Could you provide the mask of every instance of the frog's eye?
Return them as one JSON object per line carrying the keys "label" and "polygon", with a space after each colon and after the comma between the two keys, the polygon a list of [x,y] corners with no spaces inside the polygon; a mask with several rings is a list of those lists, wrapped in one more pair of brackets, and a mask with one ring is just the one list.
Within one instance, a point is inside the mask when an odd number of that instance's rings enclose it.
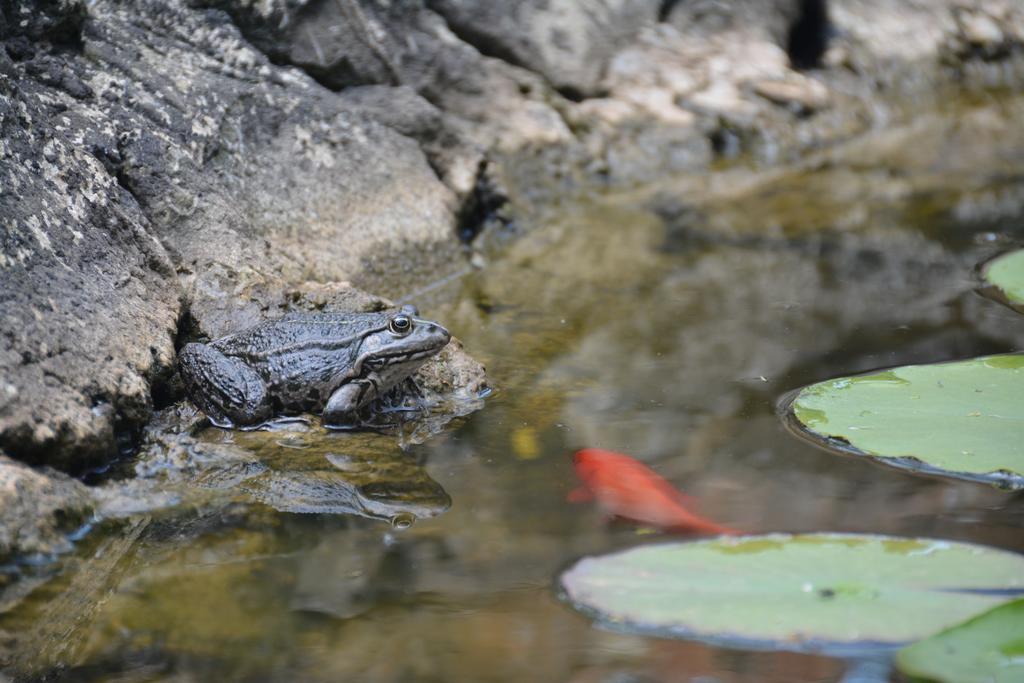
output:
{"label": "frog's eye", "polygon": [[400,314],[393,317],[389,320],[388,327],[389,331],[396,335],[403,336],[408,334],[412,329],[412,319],[408,316],[404,314]]}

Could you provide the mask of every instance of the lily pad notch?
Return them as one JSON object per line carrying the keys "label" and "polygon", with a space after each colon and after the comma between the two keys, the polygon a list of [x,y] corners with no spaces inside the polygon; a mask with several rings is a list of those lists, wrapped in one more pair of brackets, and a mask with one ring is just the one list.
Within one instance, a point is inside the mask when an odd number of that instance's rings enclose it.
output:
{"label": "lily pad notch", "polygon": [[981,482],[1013,490],[1024,488],[1024,352],[933,364],[904,366],[847,377],[841,377],[806,386],[784,399],[780,407],[784,422],[794,433],[829,451],[870,458],[887,465],[916,472]]}

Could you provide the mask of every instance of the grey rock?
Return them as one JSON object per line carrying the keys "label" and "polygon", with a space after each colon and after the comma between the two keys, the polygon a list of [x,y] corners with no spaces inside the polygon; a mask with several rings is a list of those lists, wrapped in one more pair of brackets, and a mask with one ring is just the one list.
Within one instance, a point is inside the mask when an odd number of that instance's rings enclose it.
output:
{"label": "grey rock", "polygon": [[219,8],[229,13],[252,44],[275,60],[299,66],[329,88],[336,89],[359,85],[408,85],[417,90],[448,85],[466,78],[467,74],[479,69],[470,47],[457,41],[443,40],[447,32],[443,21],[419,1],[396,3],[374,0],[272,0],[262,3],[253,3],[242,0],[205,0],[196,4]]}
{"label": "grey rock", "polygon": [[[952,73],[964,82],[985,83],[988,76],[970,68],[979,63],[1008,60],[1019,54],[1024,43],[1024,10],[1014,0],[944,0],[937,2],[918,0],[896,3],[879,0],[844,0],[831,5],[830,14],[838,37],[834,45],[846,53],[846,66],[886,83],[907,87],[917,80],[932,84],[942,76],[937,67],[955,67]],[[1017,68],[1016,73],[1003,74],[1004,82],[991,85],[1019,85],[1021,70]]]}
{"label": "grey rock", "polygon": [[[416,142],[377,122],[298,72],[273,68],[264,56],[250,47],[221,13],[192,11],[171,3],[158,3],[140,13],[153,23],[148,33],[133,34],[138,8],[96,4],[104,12],[99,39],[85,48],[128,76],[116,87],[150,95],[157,103],[174,103],[153,114],[125,99],[122,113],[138,125],[124,145],[122,175],[172,254],[183,279],[193,319],[209,334],[224,323],[225,300],[251,303],[261,294],[301,280],[359,280],[364,286],[394,295],[438,276],[458,258],[457,244],[451,238],[456,208],[455,196],[437,179]],[[161,30],[172,31],[176,40],[165,45]]]}
{"label": "grey rock", "polygon": [[809,114],[828,106],[828,90],[820,82],[795,75],[787,81],[767,80],[758,82],[752,85],[756,94],[778,105],[788,107],[798,114]]}
{"label": "grey rock", "polygon": [[429,6],[442,15],[456,34],[483,52],[539,73],[555,88],[574,97],[591,96],[597,94],[605,66],[616,50],[629,42],[641,27],[657,21],[660,3],[649,0],[517,0],[510,2],[490,3],[473,0],[430,0]]}
{"label": "grey rock", "polygon": [[999,61],[1009,57],[1024,45],[1024,10],[1017,4],[1003,0],[989,3],[964,2],[954,6],[953,13],[958,32],[948,41],[948,48],[957,56],[968,59],[974,57],[987,61]]}
{"label": "grey rock", "polygon": [[8,558],[15,555],[32,554],[48,555],[70,549],[67,534],[89,519],[93,499],[85,486],[63,474],[49,469],[37,470],[15,461],[0,453],[0,558]]}
{"label": "grey rock", "polygon": [[718,34],[741,31],[759,35],[777,44],[785,45],[791,28],[800,16],[802,5],[807,4],[801,0],[735,0],[725,3],[715,0],[692,0],[684,2],[672,2],[665,21],[685,34],[697,35],[704,41]]}
{"label": "grey rock", "polygon": [[[179,294],[172,266],[162,245],[149,233],[150,223],[127,191],[102,165],[103,144],[117,145],[97,127],[75,125],[82,120],[75,97],[54,84],[0,75],[0,219],[0,331],[0,446],[15,457],[69,466],[81,461],[108,457],[116,453],[116,432],[139,428],[148,418],[151,408],[149,382],[172,367],[172,340],[179,308]],[[71,67],[54,58],[55,67],[72,74]]]}
{"label": "grey rock", "polygon": [[0,41],[14,36],[36,40],[44,38],[57,41],[75,40],[85,15],[85,2],[81,0],[6,0],[0,4]]}
{"label": "grey rock", "polygon": [[[454,235],[459,206],[457,195],[441,181],[417,142],[395,130],[426,131],[435,112],[426,104],[388,125],[373,118],[377,107],[329,92],[300,72],[276,67],[244,40],[222,12],[190,9],[179,2],[99,2],[89,3],[71,50],[56,47],[68,21],[39,24],[46,37],[9,57],[11,40],[0,68],[0,181],[3,187],[0,267],[4,281],[15,283],[0,294],[0,444],[14,456],[74,468],[115,454],[119,438],[137,433],[152,413],[151,387],[166,381],[173,366],[173,342],[183,311],[188,332],[213,336],[250,324],[284,303],[290,287],[307,280],[356,282],[391,296],[410,291],[459,266],[462,258]],[[479,154],[455,185],[472,188]],[[447,145],[443,133],[434,132],[439,158]],[[443,173],[458,176],[454,160]]]}
{"label": "grey rock", "polygon": [[374,120],[419,143],[431,166],[443,182],[454,192],[461,203],[465,203],[487,167],[486,148],[472,141],[459,121],[420,96],[410,86],[363,86],[345,89],[341,95],[345,101]]}
{"label": "grey rock", "polygon": [[[400,2],[313,0],[306,2],[274,1],[256,4],[238,0],[205,0],[200,4],[224,10],[234,19],[247,39],[274,61],[297,66],[330,89],[341,90],[342,97],[375,120],[419,141],[435,171],[461,201],[468,200],[484,169],[484,153],[500,139],[531,140],[544,135],[529,124],[538,110],[559,123],[557,114],[539,100],[543,93],[539,78],[482,56],[477,50],[452,33],[444,19],[420,1]],[[526,88],[536,91],[532,96],[523,95]]]}

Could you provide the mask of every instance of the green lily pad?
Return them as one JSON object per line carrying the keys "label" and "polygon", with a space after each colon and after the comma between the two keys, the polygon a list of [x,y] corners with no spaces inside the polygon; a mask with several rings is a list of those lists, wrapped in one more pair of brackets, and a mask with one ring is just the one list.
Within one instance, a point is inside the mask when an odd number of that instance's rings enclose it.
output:
{"label": "green lily pad", "polygon": [[954,362],[901,367],[857,376],[834,379],[805,387],[796,394],[789,407],[790,424],[797,432],[832,450],[873,457],[886,464],[941,475],[987,482],[1014,489],[1024,488],[1024,366],[1024,354],[1007,354]]}
{"label": "green lily pad", "polygon": [[846,534],[772,535],[722,538],[698,542],[648,545],[604,556],[583,558],[559,577],[564,599],[605,627],[661,637],[697,638],[729,645],[849,653],[901,645],[960,622],[1005,600],[1007,591],[1024,593],[1024,556],[981,546],[937,540]]}
{"label": "green lily pad", "polygon": [[1024,249],[1001,255],[985,263],[981,269],[981,277],[989,288],[985,293],[1020,312],[1024,312]]}
{"label": "green lily pad", "polygon": [[1024,681],[1024,599],[1019,599],[995,608],[962,624],[951,628],[905,648],[897,654],[897,666],[907,675],[944,683],[1010,683]]}

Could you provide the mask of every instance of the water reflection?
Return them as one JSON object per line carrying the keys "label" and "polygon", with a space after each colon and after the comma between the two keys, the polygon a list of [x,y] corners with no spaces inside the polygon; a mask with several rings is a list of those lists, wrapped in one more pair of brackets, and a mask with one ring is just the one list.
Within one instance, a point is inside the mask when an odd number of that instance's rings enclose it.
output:
{"label": "water reflection", "polygon": [[[416,460],[386,441],[372,437],[340,438],[323,430],[308,428],[303,438],[293,435],[287,439],[288,447],[282,449],[282,439],[274,432],[216,432],[204,443],[214,447],[226,445],[238,446],[246,456],[241,464],[226,458],[228,472],[244,469],[243,477],[227,477],[229,484],[260,502],[283,512],[350,514],[388,521],[394,525],[397,517],[406,528],[417,519],[435,516],[450,508],[451,500],[440,484],[433,480]],[[223,470],[211,468],[197,478],[197,483],[225,485]],[[239,451],[231,447],[227,452],[236,455]]]}
{"label": "water reflection", "polygon": [[202,428],[202,423],[193,423],[175,434],[169,431],[156,434],[160,447],[154,444],[145,450],[134,467],[143,477],[120,484],[110,484],[105,512],[113,516],[123,516],[120,507],[128,493],[144,502],[163,503],[169,490],[177,492],[179,500],[198,505],[222,504],[229,500],[256,501],[282,512],[356,515],[394,523],[396,518],[406,527],[417,519],[434,517],[451,507],[451,499],[441,486],[427,474],[416,457],[401,449],[390,434],[332,432],[314,424],[293,420],[269,430],[241,431]]}

